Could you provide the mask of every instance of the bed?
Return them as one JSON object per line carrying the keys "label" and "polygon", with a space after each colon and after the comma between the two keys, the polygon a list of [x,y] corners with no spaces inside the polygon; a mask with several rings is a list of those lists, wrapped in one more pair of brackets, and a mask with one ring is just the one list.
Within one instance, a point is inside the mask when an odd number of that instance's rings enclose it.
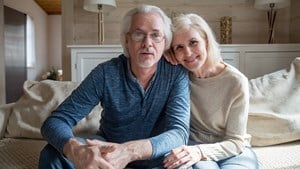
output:
{"label": "bed", "polygon": [[[300,169],[300,105],[300,75],[300,58],[296,58],[289,67],[254,79],[249,80],[250,94],[250,108],[248,122],[248,132],[252,135],[252,139],[251,143],[258,157],[260,169]],[[26,81],[23,86],[24,90],[24,94],[17,102],[3,105],[0,106],[0,169],[30,169],[37,168],[39,153],[42,148],[46,143],[42,138],[39,130],[42,123],[57,106],[78,86],[78,82],[45,80],[40,82],[34,81]],[[78,123],[73,131],[77,135],[81,135],[84,133],[94,134],[99,126],[99,115],[101,109],[100,105],[95,107],[89,115]]]}

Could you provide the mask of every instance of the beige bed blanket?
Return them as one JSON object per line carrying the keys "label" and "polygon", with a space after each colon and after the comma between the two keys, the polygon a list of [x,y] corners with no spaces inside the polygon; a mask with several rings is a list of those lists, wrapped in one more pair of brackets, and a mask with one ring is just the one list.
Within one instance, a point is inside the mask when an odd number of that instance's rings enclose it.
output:
{"label": "beige bed blanket", "polygon": [[271,145],[298,140],[300,139],[300,57],[297,57],[291,64],[289,68],[285,69],[253,79],[249,81],[250,93],[250,109],[248,123],[248,131],[252,136],[252,140],[251,144],[255,146],[262,146]]}

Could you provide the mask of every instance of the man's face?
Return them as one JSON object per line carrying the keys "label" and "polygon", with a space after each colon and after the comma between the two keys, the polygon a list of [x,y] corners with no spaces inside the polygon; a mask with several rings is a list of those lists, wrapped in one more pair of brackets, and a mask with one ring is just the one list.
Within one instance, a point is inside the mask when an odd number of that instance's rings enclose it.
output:
{"label": "man's face", "polygon": [[131,64],[133,68],[150,68],[155,67],[157,63],[161,57],[164,51],[165,47],[165,42],[163,28],[163,22],[161,18],[156,14],[140,13],[133,16],[131,26],[129,31],[126,36],[126,46],[129,52]]}

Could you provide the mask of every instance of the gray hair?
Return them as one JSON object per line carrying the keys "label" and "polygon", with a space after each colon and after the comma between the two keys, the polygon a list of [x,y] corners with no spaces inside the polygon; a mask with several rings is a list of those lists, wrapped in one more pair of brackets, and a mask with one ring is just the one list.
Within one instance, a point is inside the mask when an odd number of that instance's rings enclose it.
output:
{"label": "gray hair", "polygon": [[212,30],[208,24],[201,16],[194,14],[182,14],[172,19],[174,20],[173,21],[173,25],[172,30],[174,33],[179,31],[186,30],[191,27],[197,30],[202,38],[206,41],[207,46],[208,64],[213,65],[220,61],[222,61],[219,45],[215,38],[214,34]]}
{"label": "gray hair", "polygon": [[121,36],[120,34],[121,39],[121,43],[124,51],[124,55],[127,57],[129,57],[129,53],[127,48],[126,47],[126,35],[129,31],[131,26],[132,18],[135,14],[142,13],[155,13],[159,15],[164,23],[163,28],[165,39],[165,50],[167,50],[170,48],[172,37],[171,25],[171,21],[169,17],[158,7],[150,5],[142,5],[132,9],[126,13],[121,22]]}

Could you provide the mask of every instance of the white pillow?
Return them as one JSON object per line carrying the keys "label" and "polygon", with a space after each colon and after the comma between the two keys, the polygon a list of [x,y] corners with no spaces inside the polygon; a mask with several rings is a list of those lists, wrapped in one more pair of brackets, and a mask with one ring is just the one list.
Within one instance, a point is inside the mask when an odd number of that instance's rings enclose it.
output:
{"label": "white pillow", "polygon": [[[7,129],[4,137],[23,138],[41,139],[40,128],[44,121],[51,113],[66,97],[70,95],[73,90],[77,87],[79,83],[67,81],[61,81],[45,80],[40,82],[34,81],[26,81],[23,86],[24,90],[24,94],[15,104],[12,109],[12,111],[8,121]],[[73,130],[75,135],[88,134],[95,134],[99,127],[100,114],[102,109],[100,106],[96,106],[93,110],[87,117],[83,119],[75,126]]]}
{"label": "white pillow", "polygon": [[265,146],[300,140],[300,69],[300,57],[297,57],[292,63],[289,69],[285,69],[250,80],[249,86],[250,88],[250,109],[248,121],[248,133],[252,135],[252,139],[251,144],[255,146]]}

